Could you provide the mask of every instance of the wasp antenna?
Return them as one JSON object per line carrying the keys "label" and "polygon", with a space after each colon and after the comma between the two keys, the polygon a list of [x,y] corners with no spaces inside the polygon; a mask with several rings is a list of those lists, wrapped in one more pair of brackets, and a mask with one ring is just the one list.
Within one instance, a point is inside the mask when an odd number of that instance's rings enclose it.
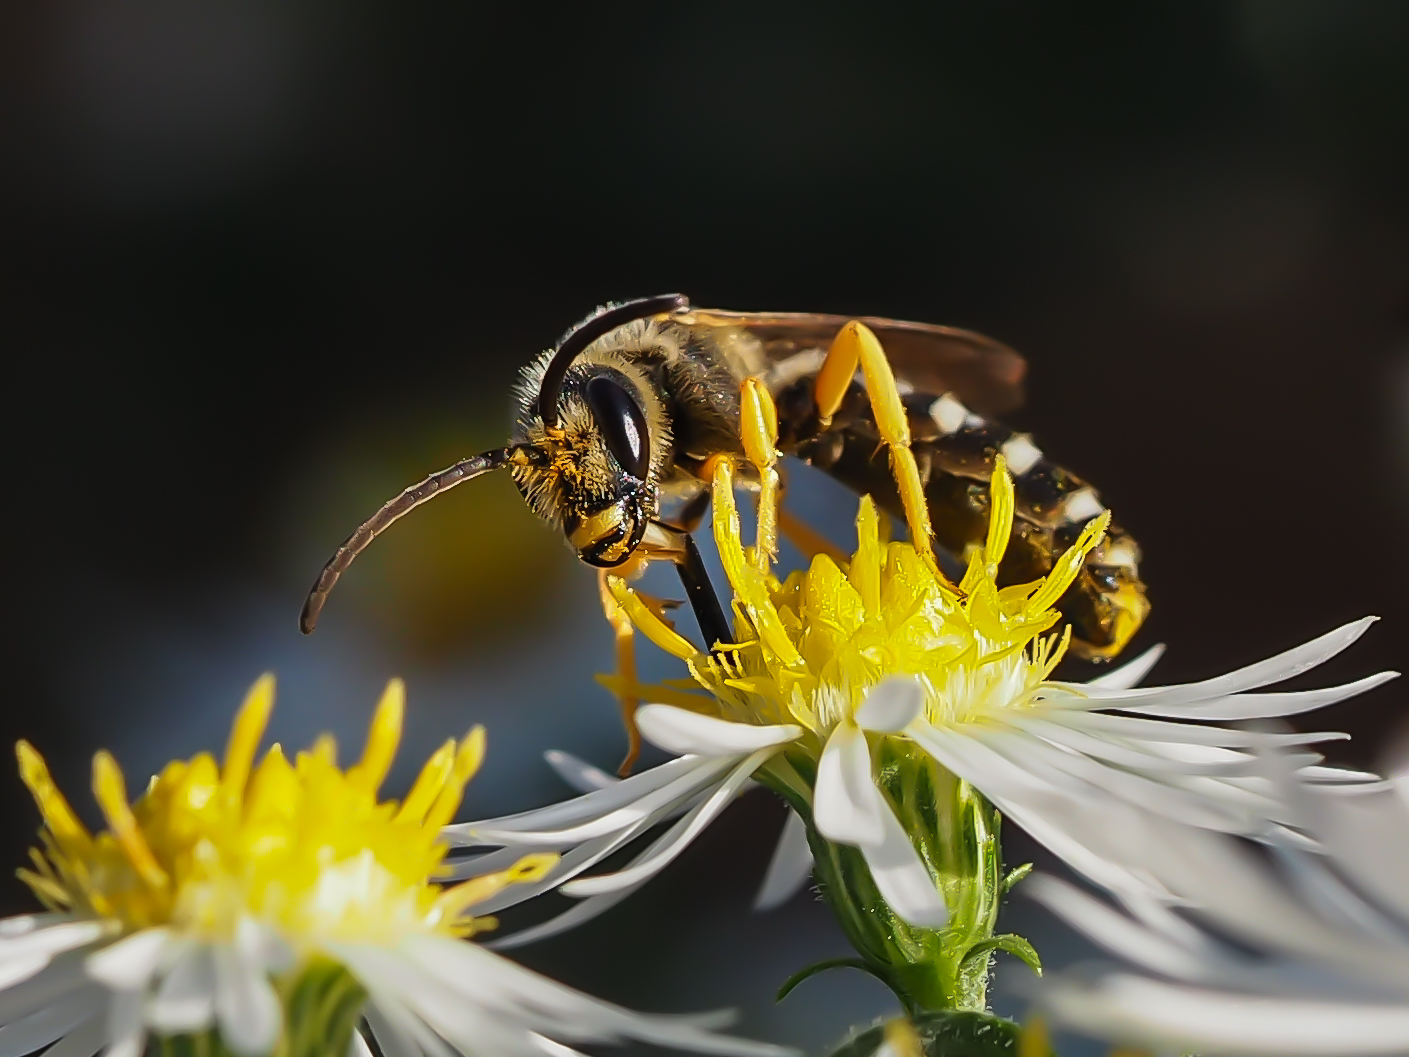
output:
{"label": "wasp antenna", "polygon": [[563,381],[571,364],[582,351],[600,337],[621,326],[639,319],[689,308],[689,298],[682,294],[670,294],[633,300],[599,312],[581,322],[563,337],[545,371],[540,386],[538,409],[545,426],[555,426],[557,421],[557,405]]}
{"label": "wasp antenna", "polygon": [[332,589],[356,557],[381,533],[397,520],[418,506],[444,491],[510,463],[517,456],[531,454],[516,446],[488,451],[465,459],[406,489],[384,505],[348,537],[324,566],[306,599],[300,617],[300,629],[306,635],[314,631],[320,614]]}

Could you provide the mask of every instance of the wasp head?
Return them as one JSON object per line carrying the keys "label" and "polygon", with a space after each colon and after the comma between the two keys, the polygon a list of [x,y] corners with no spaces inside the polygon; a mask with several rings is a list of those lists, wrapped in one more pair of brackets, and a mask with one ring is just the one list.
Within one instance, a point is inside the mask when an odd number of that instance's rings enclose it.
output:
{"label": "wasp head", "polygon": [[[552,424],[545,423],[537,405],[541,381],[550,353],[526,367],[519,390],[519,416],[515,439],[544,453],[540,463],[515,466],[512,474],[522,494],[539,516],[560,527],[582,562],[609,569],[630,559],[659,508],[659,480],[669,463],[671,435],[661,396],[649,373],[619,340],[607,346],[600,342],[581,355],[562,380]],[[646,330],[645,323],[622,330]]]}

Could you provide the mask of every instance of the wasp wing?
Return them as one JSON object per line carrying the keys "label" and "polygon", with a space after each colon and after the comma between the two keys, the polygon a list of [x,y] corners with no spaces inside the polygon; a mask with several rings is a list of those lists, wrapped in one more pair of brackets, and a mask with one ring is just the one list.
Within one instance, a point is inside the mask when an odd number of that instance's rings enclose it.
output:
{"label": "wasp wing", "polygon": [[828,347],[842,325],[857,318],[877,334],[899,379],[917,390],[939,394],[951,391],[967,406],[978,413],[993,415],[1009,411],[1022,404],[1026,363],[1019,353],[1002,343],[978,333],[952,327],[875,317],[857,317],[819,313],[753,312],[695,308],[671,317],[686,326],[739,328],[758,339],[770,364],[778,364],[799,353]]}

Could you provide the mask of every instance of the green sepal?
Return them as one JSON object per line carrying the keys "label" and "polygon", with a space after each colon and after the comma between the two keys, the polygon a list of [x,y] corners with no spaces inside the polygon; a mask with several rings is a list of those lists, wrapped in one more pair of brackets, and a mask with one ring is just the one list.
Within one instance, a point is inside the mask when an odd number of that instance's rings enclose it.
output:
{"label": "green sepal", "polygon": [[780,1002],[800,984],[815,974],[834,968],[850,967],[870,974],[889,986],[884,977],[879,976],[871,966],[860,958],[840,957],[820,961],[804,968],[789,976],[780,987],[775,997],[775,1001]]}
{"label": "green sepal", "polygon": [[965,952],[962,960],[965,964],[975,957],[984,956],[996,949],[1017,957],[1027,964],[1038,976],[1042,976],[1042,968],[1039,956],[1030,942],[1024,938],[1015,934],[1005,934],[978,941]]}
{"label": "green sepal", "polygon": [[[972,1011],[946,1010],[917,1015],[910,1020],[919,1038],[924,1057],[1018,1057],[1021,1027],[1015,1022],[989,1014]],[[885,1024],[880,1024],[854,1034],[830,1053],[829,1057],[872,1057],[883,1041]]]}
{"label": "green sepal", "polygon": [[1014,868],[1004,877],[1000,885],[1000,893],[1004,895],[1008,894],[1014,886],[1026,877],[1033,869],[1033,863],[1028,862]]}

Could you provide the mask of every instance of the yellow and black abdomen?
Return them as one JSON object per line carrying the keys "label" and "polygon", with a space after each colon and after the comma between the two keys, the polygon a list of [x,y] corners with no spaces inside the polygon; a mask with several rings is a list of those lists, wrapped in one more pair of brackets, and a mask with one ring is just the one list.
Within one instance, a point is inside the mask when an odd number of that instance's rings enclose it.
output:
{"label": "yellow and black abdomen", "polygon": [[[1003,454],[1014,481],[1017,515],[1012,540],[999,570],[1000,585],[1030,582],[1045,575],[1058,557],[1074,543],[1082,528],[1105,509],[1093,487],[1049,460],[1028,437],[970,412],[951,394],[937,395],[914,392],[904,396],[914,452],[924,486],[938,546],[963,559],[968,547],[982,543],[988,526],[988,480],[999,452]],[[781,450],[820,468],[858,493],[867,493],[894,516],[903,517],[903,510],[865,391],[854,382],[826,430],[820,429],[812,393],[813,378],[806,376],[777,392]],[[1150,608],[1139,573],[1140,550],[1134,539],[1113,521],[1103,542],[1089,556],[1080,575],[1057,605],[1073,630],[1072,651],[1094,661],[1118,655],[1143,622]]]}

